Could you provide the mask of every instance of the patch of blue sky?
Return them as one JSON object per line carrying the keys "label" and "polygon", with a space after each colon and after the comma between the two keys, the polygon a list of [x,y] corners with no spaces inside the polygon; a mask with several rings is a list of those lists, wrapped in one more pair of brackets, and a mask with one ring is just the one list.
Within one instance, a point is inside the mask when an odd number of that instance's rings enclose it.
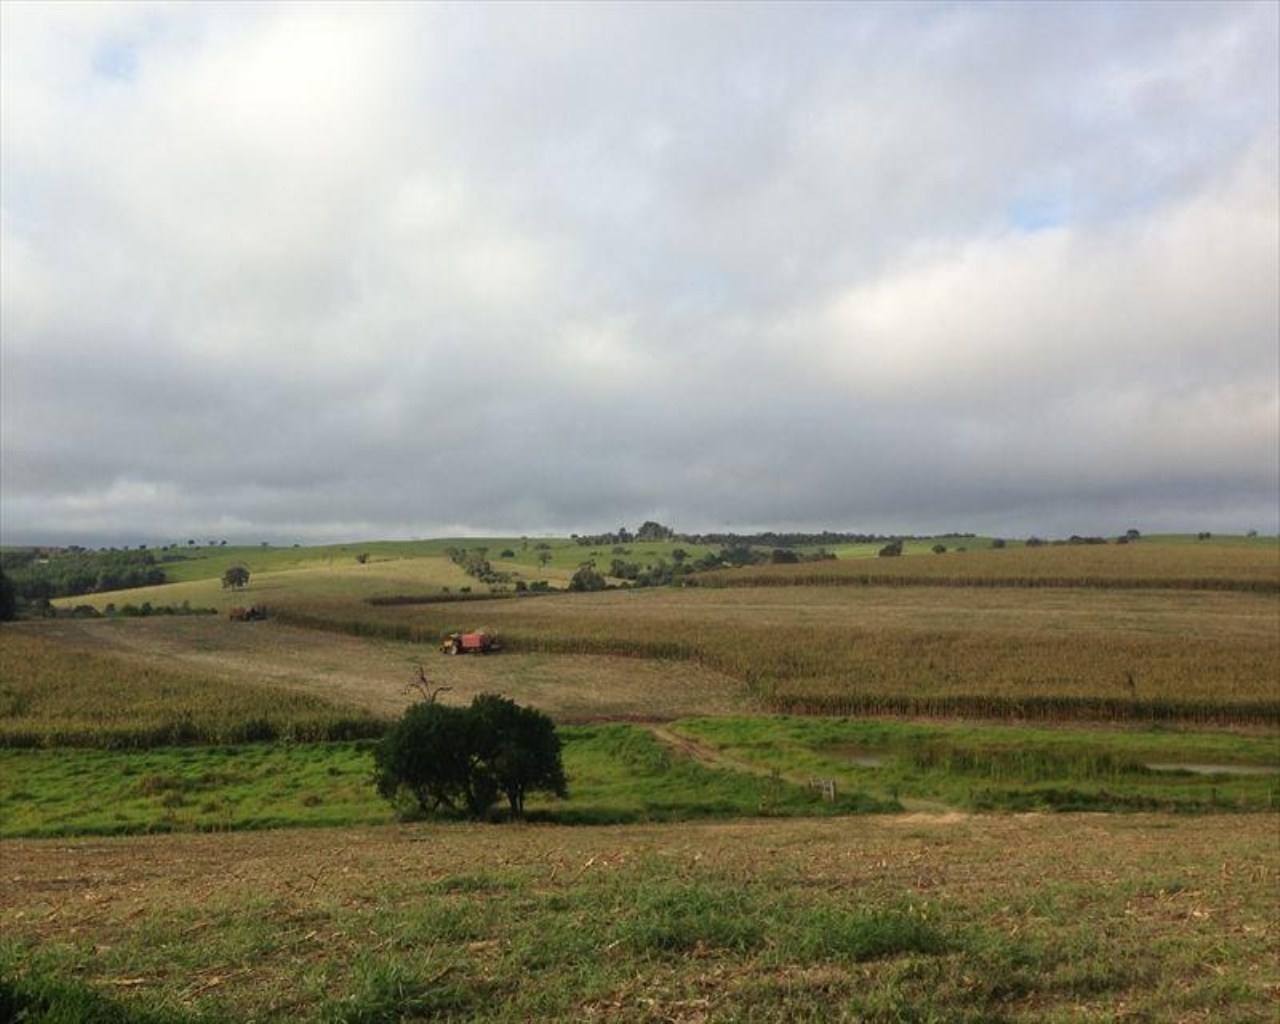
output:
{"label": "patch of blue sky", "polygon": [[1071,215],[1069,204],[1065,198],[1058,196],[1038,196],[1015,201],[1007,210],[1008,221],[1018,230],[1025,233],[1032,233],[1059,227],[1069,222]]}
{"label": "patch of blue sky", "polygon": [[92,68],[95,75],[99,77],[124,82],[131,82],[136,76],[138,64],[138,48],[135,42],[111,41],[101,46],[94,55],[92,62]]}

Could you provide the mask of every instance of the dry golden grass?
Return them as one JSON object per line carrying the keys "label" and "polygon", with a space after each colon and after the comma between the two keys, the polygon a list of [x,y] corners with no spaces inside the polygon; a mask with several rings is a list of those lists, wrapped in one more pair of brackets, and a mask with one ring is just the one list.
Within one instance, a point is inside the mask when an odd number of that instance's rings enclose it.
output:
{"label": "dry golden grass", "polygon": [[422,665],[432,687],[449,686],[441,701],[464,704],[480,693],[495,692],[537,707],[561,721],[634,718],[670,718],[700,714],[741,713],[754,708],[739,680],[695,664],[602,655],[555,656],[539,653],[502,653],[486,657],[449,658],[439,654],[434,645],[356,637],[333,632],[296,629],[273,621],[234,623],[220,617],[156,617],[115,621],[63,620],[6,627],[0,640],[15,639],[13,658],[20,661],[16,640],[28,636],[62,658],[63,670],[74,665],[78,657],[110,657],[117,676],[131,666],[139,675],[190,676],[226,685],[250,684],[271,700],[316,699],[362,709],[380,716],[396,715],[421,694],[408,688]]}
{"label": "dry golden grass", "polygon": [[1098,715],[1124,714],[1106,702],[1180,703],[1207,721],[1214,705],[1274,705],[1280,666],[1280,599],[1276,595],[1217,591],[896,587],[892,588],[790,587],[711,590],[702,588],[625,591],[477,603],[374,608],[354,601],[301,601],[285,607],[300,623],[430,640],[445,629],[483,627],[503,635],[511,649],[552,653],[614,653],[695,661],[745,681],[761,697],[789,710],[841,710],[840,700],[850,699],[849,710],[869,710],[868,698],[1018,701],[1095,701]]}
{"label": "dry golden grass", "polygon": [[1011,546],[1003,549],[963,552],[953,550],[941,555],[923,554],[893,558],[863,558],[794,565],[769,566],[703,574],[697,578],[700,583],[729,586],[851,584],[865,579],[868,583],[888,583],[899,580],[961,585],[1072,586],[1113,587],[1129,586],[1280,591],[1280,545],[1271,539],[1232,543],[1202,542],[1144,542],[1122,545]]}
{"label": "dry golden grass", "polygon": [[[74,623],[49,624],[50,629],[34,625],[7,625],[0,633],[0,744],[10,746],[85,745],[112,747],[150,746],[163,743],[230,742],[279,738],[318,739],[375,735],[381,727],[360,704],[343,702],[335,693],[281,688],[236,674],[200,671],[200,664],[159,657],[134,657],[111,645],[67,642],[78,630]],[[114,632],[138,633],[124,625]]]}
{"label": "dry golden grass", "polygon": [[[159,645],[148,653],[215,670],[233,663],[235,673],[313,692],[332,692],[386,712],[402,706],[401,681],[428,645],[446,630],[487,628],[504,636],[508,646],[498,667],[437,668],[443,682],[465,695],[486,686],[575,717],[709,713],[725,706],[736,685],[776,710],[851,713],[884,711],[924,714],[1273,721],[1280,712],[1280,593],[1269,592],[1280,570],[1275,543],[1143,543],[1129,545],[1044,547],[816,564],[724,574],[729,581],[851,580],[868,573],[895,586],[764,586],[621,591],[520,600],[372,607],[368,597],[483,589],[443,556],[354,563],[258,574],[243,593],[223,592],[216,581],[98,597],[156,603],[264,604],[280,615],[264,632],[269,637],[282,621],[317,629],[310,642],[281,632],[278,652],[266,641],[239,655],[206,637],[182,641],[182,630],[209,630],[208,625],[138,627]],[[370,643],[319,638],[321,630],[363,635]],[[322,650],[347,649],[331,672]],[[378,647],[386,642],[413,642],[402,648]]]}

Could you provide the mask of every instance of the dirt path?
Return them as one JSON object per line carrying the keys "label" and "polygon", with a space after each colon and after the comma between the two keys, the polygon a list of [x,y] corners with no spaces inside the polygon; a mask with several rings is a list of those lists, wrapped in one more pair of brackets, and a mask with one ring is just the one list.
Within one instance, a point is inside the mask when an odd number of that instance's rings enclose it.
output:
{"label": "dirt path", "polygon": [[[708,766],[765,777],[774,777],[775,770],[751,761],[733,756],[711,745],[678,734],[664,724],[652,724],[647,727],[657,739],[680,756]],[[777,776],[790,783],[802,786],[807,785],[810,776],[792,772],[776,772]]]}

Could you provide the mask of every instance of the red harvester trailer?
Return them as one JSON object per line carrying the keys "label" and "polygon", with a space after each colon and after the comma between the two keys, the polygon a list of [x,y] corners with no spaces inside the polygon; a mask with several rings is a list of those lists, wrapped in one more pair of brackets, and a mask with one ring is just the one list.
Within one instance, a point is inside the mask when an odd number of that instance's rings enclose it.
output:
{"label": "red harvester trailer", "polygon": [[492,636],[482,631],[466,633],[455,633],[447,635],[442,641],[440,647],[441,653],[455,655],[466,653],[476,653],[483,654],[497,649],[498,645]]}

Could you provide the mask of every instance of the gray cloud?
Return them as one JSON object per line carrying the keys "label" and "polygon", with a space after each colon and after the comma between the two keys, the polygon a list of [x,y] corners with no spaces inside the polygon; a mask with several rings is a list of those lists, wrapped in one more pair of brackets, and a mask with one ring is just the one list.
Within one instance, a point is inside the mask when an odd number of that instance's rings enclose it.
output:
{"label": "gray cloud", "polygon": [[894,530],[979,529],[1012,534],[1150,529],[1279,530],[1280,477],[1280,129],[1277,9],[1268,4],[926,5],[64,5],[6,3],[0,14],[0,521],[6,542],[228,536],[244,540],[596,529],[658,516],[683,528],[799,526]]}

